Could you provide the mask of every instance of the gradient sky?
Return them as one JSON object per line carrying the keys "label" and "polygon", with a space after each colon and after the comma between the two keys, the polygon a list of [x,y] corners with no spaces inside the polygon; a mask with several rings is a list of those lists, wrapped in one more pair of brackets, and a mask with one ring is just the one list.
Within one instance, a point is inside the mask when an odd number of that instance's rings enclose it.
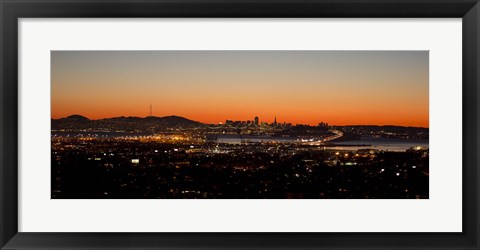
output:
{"label": "gradient sky", "polygon": [[429,126],[428,51],[51,51],[52,119],[78,114],[94,119],[122,116],[148,116],[151,103],[154,116],[176,115],[207,123],[223,122],[227,119],[236,120],[252,120],[257,115],[261,121],[272,122],[277,116],[277,121],[315,125],[322,121],[334,125],[371,124],[380,125]]}

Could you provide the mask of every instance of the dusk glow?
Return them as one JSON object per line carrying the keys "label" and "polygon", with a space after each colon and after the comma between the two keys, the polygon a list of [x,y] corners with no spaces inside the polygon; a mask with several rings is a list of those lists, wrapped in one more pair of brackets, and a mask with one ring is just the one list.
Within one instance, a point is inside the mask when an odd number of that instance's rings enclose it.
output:
{"label": "dusk glow", "polygon": [[429,60],[426,51],[76,51],[53,51],[52,55],[51,184],[51,199],[429,199]]}
{"label": "dusk glow", "polygon": [[271,124],[276,116],[278,122],[315,125],[323,121],[336,125],[363,124],[429,127],[429,60],[427,51],[51,51],[52,98],[52,119],[78,114],[94,119],[124,116],[148,117],[152,105],[152,114],[159,117],[174,115],[205,123],[218,123],[227,120],[252,120],[255,116]]}

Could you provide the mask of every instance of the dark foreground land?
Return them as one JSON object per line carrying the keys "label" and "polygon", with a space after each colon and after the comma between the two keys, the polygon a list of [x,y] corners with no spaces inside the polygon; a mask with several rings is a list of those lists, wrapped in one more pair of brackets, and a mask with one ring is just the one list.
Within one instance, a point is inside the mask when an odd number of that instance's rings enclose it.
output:
{"label": "dark foreground land", "polygon": [[324,147],[286,144],[259,143],[242,145],[182,142],[168,143],[156,140],[145,140],[58,138],[52,138],[52,199],[84,198],[95,199],[114,198],[112,199],[203,198],[239,199],[279,199],[290,198],[321,199],[325,198],[338,199],[381,199],[385,198],[396,199],[428,198],[429,191],[428,150],[418,148],[401,152],[386,152],[370,150],[348,151],[329,150]]}

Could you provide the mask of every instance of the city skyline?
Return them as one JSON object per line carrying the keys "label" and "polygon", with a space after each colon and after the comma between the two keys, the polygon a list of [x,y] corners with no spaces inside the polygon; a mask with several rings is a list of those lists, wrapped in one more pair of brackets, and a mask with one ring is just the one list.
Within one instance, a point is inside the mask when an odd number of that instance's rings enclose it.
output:
{"label": "city skyline", "polygon": [[151,115],[159,117],[174,115],[205,123],[218,123],[227,120],[252,120],[256,116],[269,123],[276,117],[278,122],[315,125],[323,121],[333,125],[388,125],[429,127],[428,104],[428,51],[423,51],[51,51],[52,63],[52,118],[56,119],[78,114],[93,119],[127,116],[145,117]]}
{"label": "city skyline", "polygon": [[153,114],[150,114],[146,116],[128,116],[106,117],[102,118],[92,119],[81,114],[73,114],[63,117],[51,118],[55,120],[63,119],[74,116],[81,116],[93,121],[98,120],[113,119],[122,117],[127,118],[137,118],[144,119],[152,117],[155,118],[178,117],[184,118],[195,122],[199,122],[205,124],[213,124],[217,125],[220,124],[224,124],[227,122],[245,122],[256,123],[254,119],[258,118],[258,123],[259,125],[264,122],[267,124],[282,124],[301,125],[318,126],[322,125],[339,126],[381,126],[389,126],[410,127],[427,128],[429,127],[415,126],[406,126],[391,124],[385,124],[381,125],[375,124],[342,124],[344,125],[331,124],[327,121],[319,120],[319,122],[315,124],[308,124],[294,123],[287,121],[278,120],[276,116],[270,121],[269,119],[261,119],[260,117],[256,116],[251,119],[243,120],[225,119],[216,123],[206,123],[190,119],[187,117],[178,116],[173,114],[164,116],[157,116]]}

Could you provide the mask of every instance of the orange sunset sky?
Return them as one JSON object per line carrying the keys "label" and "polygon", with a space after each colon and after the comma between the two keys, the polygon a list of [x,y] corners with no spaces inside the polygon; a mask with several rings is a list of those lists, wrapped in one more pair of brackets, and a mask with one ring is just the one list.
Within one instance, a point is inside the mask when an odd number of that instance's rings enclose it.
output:
{"label": "orange sunset sky", "polygon": [[206,123],[218,123],[227,120],[252,120],[257,115],[261,121],[273,122],[275,115],[278,122],[296,123],[315,125],[322,121],[334,125],[395,125],[429,127],[429,90],[428,74],[429,68],[428,51],[51,51],[51,106],[52,118],[60,118],[75,114],[79,114],[94,119],[122,116],[148,117],[152,104],[154,116],[175,115]]}

